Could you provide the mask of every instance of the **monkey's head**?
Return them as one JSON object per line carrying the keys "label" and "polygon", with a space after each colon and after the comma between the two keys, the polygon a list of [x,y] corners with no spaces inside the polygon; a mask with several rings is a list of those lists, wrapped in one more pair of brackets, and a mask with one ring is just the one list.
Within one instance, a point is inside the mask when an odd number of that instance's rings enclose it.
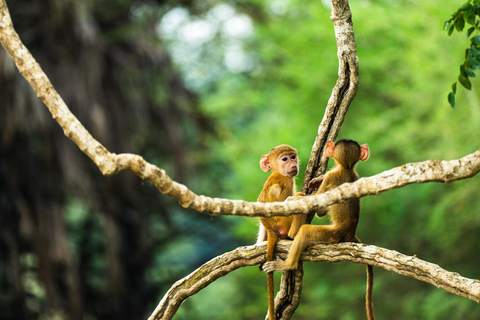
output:
{"label": "monkey's head", "polygon": [[270,150],[268,155],[263,155],[260,161],[260,165],[263,171],[268,172],[272,170],[273,173],[279,173],[285,176],[292,177],[296,176],[298,174],[299,168],[298,151],[292,147],[288,145],[280,145]]}
{"label": "monkey's head", "polygon": [[336,162],[338,164],[348,169],[353,168],[358,161],[366,161],[369,156],[369,150],[367,144],[359,145],[356,141],[348,139],[343,139],[335,143],[331,141],[328,141],[325,150],[325,155],[330,158],[333,158]]}

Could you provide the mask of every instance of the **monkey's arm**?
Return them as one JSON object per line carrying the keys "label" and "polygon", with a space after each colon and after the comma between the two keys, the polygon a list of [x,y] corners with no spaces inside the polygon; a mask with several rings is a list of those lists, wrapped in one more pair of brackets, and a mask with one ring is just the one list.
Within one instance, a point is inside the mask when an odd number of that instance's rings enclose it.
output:
{"label": "monkey's arm", "polygon": [[[297,215],[293,217],[292,223],[290,229],[288,233],[288,236],[290,239],[294,239],[299,230],[302,225],[306,223],[306,215]],[[302,192],[298,192],[293,196],[291,196],[286,199],[286,201],[296,200],[300,199],[306,195]]]}
{"label": "monkey's arm", "polygon": [[316,213],[319,218],[321,218],[328,214],[330,212],[330,208],[328,207],[324,208],[320,210],[317,210]]}
{"label": "monkey's arm", "polygon": [[320,186],[322,183],[324,179],[325,175],[321,175],[313,179],[309,182],[308,187],[312,192],[316,191]]}
{"label": "monkey's arm", "polygon": [[283,199],[280,199],[280,194],[282,190],[281,186],[278,184],[274,184],[269,188],[268,193],[268,197],[266,202],[283,201]]}
{"label": "monkey's arm", "polygon": [[[322,175],[316,178],[311,180],[309,187],[310,189],[310,184],[315,180],[320,180],[320,185],[319,189],[314,193],[316,194],[320,194],[328,191],[335,188],[336,186],[335,181],[330,177],[332,176],[328,174],[326,175]],[[330,209],[331,208],[327,207],[316,211],[317,216],[321,218],[322,217],[323,217],[329,213]]]}

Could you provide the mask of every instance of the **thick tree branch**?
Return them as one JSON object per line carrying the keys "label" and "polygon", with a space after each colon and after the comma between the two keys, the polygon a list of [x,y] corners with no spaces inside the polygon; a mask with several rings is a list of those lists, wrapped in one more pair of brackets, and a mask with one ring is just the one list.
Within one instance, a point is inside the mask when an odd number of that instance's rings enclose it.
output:
{"label": "thick tree branch", "polygon": [[[463,277],[457,273],[446,271],[437,265],[422,260],[414,256],[407,256],[395,251],[370,245],[354,243],[326,244],[318,243],[307,247],[301,257],[302,261],[321,262],[351,262],[361,264],[367,264],[426,282],[456,295],[467,298],[480,303],[480,281]],[[256,265],[265,261],[266,243],[245,247],[241,247],[217,257],[206,263],[186,277],[176,282],[165,295],[149,319],[151,320],[158,319],[166,320],[172,318],[182,302],[219,278],[239,268]],[[276,252],[284,260],[290,248],[291,241],[282,240],[277,243]]]}

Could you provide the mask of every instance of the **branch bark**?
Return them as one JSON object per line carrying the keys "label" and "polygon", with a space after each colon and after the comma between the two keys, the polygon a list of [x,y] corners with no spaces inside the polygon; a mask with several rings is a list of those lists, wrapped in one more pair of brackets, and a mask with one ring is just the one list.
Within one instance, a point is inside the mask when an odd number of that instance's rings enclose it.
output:
{"label": "branch bark", "polygon": [[358,89],[359,81],[359,71],[358,60],[351,13],[348,0],[331,0],[332,9],[330,17],[334,24],[334,30],[336,38],[337,48],[337,55],[339,62],[338,78],[327,105],[324,116],[320,125],[318,131],[304,176],[302,190],[306,195],[308,191],[308,184],[311,179],[325,172],[328,164],[328,159],[322,152],[328,140],[334,141],[338,135],[339,131],[349,107],[355,96]]}
{"label": "branch bark", "polygon": [[[355,243],[325,244],[318,243],[308,246],[301,257],[302,261],[335,263],[336,262],[351,262],[361,264],[367,264],[426,282],[456,295],[467,298],[480,303],[480,281],[463,277],[457,273],[446,271],[439,266],[420,259],[415,256],[407,256],[395,251],[370,245]],[[148,320],[167,320],[172,318],[179,307],[186,299],[195,294],[219,278],[239,268],[256,265],[265,261],[266,243],[238,248],[213,259],[206,263],[186,277],[176,282],[165,295]],[[282,240],[277,243],[276,252],[284,260],[290,248],[291,241]]]}

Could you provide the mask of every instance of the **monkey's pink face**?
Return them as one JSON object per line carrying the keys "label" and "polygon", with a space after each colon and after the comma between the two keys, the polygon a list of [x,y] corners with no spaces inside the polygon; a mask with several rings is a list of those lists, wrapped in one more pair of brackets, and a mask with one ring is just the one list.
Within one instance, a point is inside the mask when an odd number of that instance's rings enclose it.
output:
{"label": "monkey's pink face", "polygon": [[299,170],[298,163],[298,158],[296,154],[292,154],[286,153],[281,155],[278,159],[279,167],[282,174],[289,177],[293,177],[297,175]]}

